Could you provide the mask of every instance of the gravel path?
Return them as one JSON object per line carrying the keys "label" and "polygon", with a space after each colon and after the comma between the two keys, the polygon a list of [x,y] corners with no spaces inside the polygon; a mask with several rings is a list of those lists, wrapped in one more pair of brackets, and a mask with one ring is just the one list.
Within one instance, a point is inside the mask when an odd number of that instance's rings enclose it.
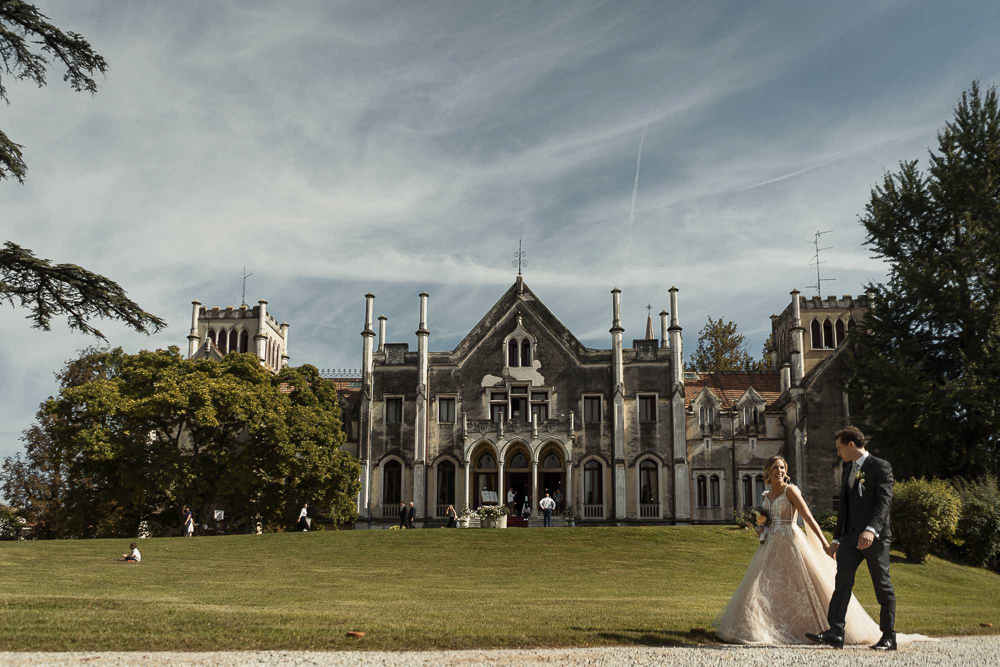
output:
{"label": "gravel path", "polygon": [[946,638],[939,642],[911,645],[893,654],[879,654],[864,648],[851,648],[841,651],[820,647],[794,647],[776,648],[742,647],[667,648],[623,647],[583,649],[489,650],[434,652],[304,652],[290,651],[191,653],[165,652],[126,652],[114,653],[92,652],[42,653],[0,652],[0,665],[74,665],[134,667],[138,665],[210,665],[224,667],[248,665],[343,666],[368,665],[380,667],[416,666],[471,667],[506,665],[532,666],[539,665],[561,665],[595,667],[649,667],[665,665],[730,665],[772,667],[783,665],[864,667],[880,665],[990,667],[1000,664],[1000,635],[958,638]]}

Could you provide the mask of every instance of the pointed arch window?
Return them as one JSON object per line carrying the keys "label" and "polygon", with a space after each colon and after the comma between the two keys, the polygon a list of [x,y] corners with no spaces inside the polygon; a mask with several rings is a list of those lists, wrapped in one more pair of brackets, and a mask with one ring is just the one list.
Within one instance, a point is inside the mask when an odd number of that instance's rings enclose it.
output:
{"label": "pointed arch window", "polygon": [[526,367],[531,367],[531,343],[528,339],[524,339],[521,343],[520,365]]}
{"label": "pointed arch window", "polygon": [[639,485],[640,503],[647,504],[658,503],[658,472],[656,463],[653,460],[647,459],[640,464],[639,471]]}
{"label": "pointed arch window", "polygon": [[383,504],[391,506],[397,505],[401,502],[402,480],[402,466],[398,461],[390,460],[383,467]]}
{"label": "pointed arch window", "polygon": [[238,351],[239,341],[238,343],[239,334],[237,330],[234,329],[230,331],[229,338],[229,351],[234,352]]}
{"label": "pointed arch window", "polygon": [[602,466],[597,460],[590,460],[584,467],[584,504],[595,505],[603,504]]}
{"label": "pointed arch window", "polygon": [[823,348],[821,327],[818,320],[814,319],[810,325],[811,333],[811,341],[813,349],[819,349]]}
{"label": "pointed arch window", "polygon": [[712,475],[710,479],[711,503],[712,508],[721,506],[721,490],[720,479],[718,475]]}
{"label": "pointed arch window", "polygon": [[228,336],[225,330],[220,330],[218,334],[218,341],[217,346],[219,350],[222,354],[226,354],[227,350],[227,346]]}
{"label": "pointed arch window", "polygon": [[[449,461],[444,461],[438,465],[437,486],[437,504],[443,506],[454,505],[456,501],[455,478],[455,465]],[[443,516],[444,510],[438,512],[438,516]]]}
{"label": "pointed arch window", "polygon": [[843,320],[838,319],[836,323],[836,345],[838,346],[842,343],[846,336],[845,327]]}
{"label": "pointed arch window", "polygon": [[248,333],[245,329],[240,336],[240,344],[239,351],[242,353],[246,353],[248,350],[248,344],[249,338]]}
{"label": "pointed arch window", "polygon": [[744,507],[754,507],[753,482],[751,475],[747,474],[742,476],[742,503]]}
{"label": "pointed arch window", "polygon": [[708,507],[707,482],[707,478],[704,474],[697,477],[697,507]]}
{"label": "pointed arch window", "polygon": [[755,480],[754,506],[762,506],[763,502],[763,495],[765,491],[764,479],[762,474],[758,474],[755,476]]}
{"label": "pointed arch window", "polygon": [[207,335],[208,339],[212,342],[213,345],[216,345],[216,333],[213,329],[209,329]]}
{"label": "pointed arch window", "polygon": [[835,346],[833,330],[832,324],[828,318],[823,324],[824,346],[827,348],[834,348]]}
{"label": "pointed arch window", "polygon": [[508,344],[508,367],[518,367],[518,342],[512,338]]}

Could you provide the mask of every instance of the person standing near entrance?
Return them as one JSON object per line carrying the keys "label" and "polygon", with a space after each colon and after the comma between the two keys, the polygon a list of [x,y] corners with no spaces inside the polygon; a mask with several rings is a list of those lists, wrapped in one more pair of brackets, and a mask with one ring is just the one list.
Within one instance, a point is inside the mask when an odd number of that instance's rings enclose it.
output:
{"label": "person standing near entrance", "polygon": [[507,503],[508,509],[510,513],[514,513],[516,505],[516,493],[514,489],[510,488],[507,495]]}
{"label": "person standing near entrance", "polygon": [[414,503],[411,501],[409,504],[409,508],[407,514],[407,521],[406,528],[410,529],[414,529],[415,510]]}
{"label": "person standing near entrance", "polygon": [[407,527],[408,512],[406,507],[405,502],[401,501],[399,511],[399,525],[402,530]]}
{"label": "person standing near entrance", "polygon": [[540,508],[542,509],[544,518],[544,527],[551,527],[552,523],[551,519],[553,510],[555,507],[555,501],[546,493],[544,498],[540,502]]}
{"label": "person standing near entrance", "polygon": [[561,491],[557,488],[555,492],[553,500],[554,500],[557,514],[561,513],[563,509],[563,497]]}

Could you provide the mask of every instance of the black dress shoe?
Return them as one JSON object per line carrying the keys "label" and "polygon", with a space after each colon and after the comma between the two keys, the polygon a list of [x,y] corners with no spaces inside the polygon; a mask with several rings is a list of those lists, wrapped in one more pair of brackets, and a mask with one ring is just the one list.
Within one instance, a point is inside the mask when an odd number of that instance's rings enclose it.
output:
{"label": "black dress shoe", "polygon": [[843,649],[844,643],[843,637],[839,637],[828,632],[818,634],[814,633],[805,633],[805,637],[811,641],[839,649]]}
{"label": "black dress shoe", "polygon": [[871,647],[871,649],[881,651],[893,651],[897,650],[896,633],[885,633],[878,642]]}

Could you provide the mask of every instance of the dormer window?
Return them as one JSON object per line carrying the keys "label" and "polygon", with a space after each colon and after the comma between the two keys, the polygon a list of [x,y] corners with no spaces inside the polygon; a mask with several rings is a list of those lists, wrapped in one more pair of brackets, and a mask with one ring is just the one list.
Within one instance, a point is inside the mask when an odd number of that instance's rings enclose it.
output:
{"label": "dormer window", "polygon": [[520,366],[531,367],[531,343],[528,339],[524,339],[521,344]]}
{"label": "dormer window", "polygon": [[511,339],[508,344],[508,367],[519,367],[518,348],[518,343],[515,339]]}

